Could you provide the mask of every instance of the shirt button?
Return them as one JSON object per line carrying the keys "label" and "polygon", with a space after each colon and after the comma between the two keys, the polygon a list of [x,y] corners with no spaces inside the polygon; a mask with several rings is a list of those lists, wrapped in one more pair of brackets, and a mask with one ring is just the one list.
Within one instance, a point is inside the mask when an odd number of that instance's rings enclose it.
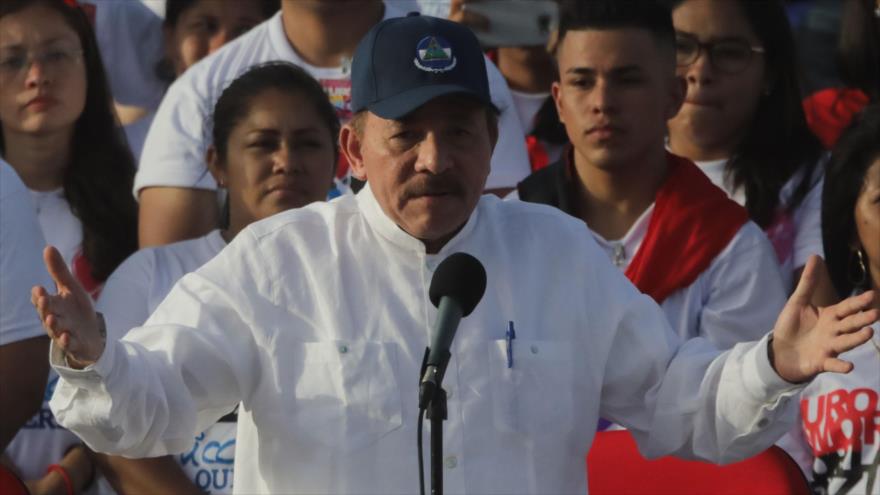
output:
{"label": "shirt button", "polygon": [[455,456],[447,456],[444,461],[445,465],[448,469],[452,469],[456,468],[457,464],[457,457]]}
{"label": "shirt button", "polygon": [[530,350],[532,354],[537,354],[539,350],[538,346],[533,344],[533,345],[530,346]]}
{"label": "shirt button", "polygon": [[349,349],[348,348],[346,345],[342,344],[338,346],[338,349],[339,353],[343,354],[347,353]]}
{"label": "shirt button", "polygon": [[759,428],[763,428],[767,426],[769,422],[769,420],[765,418],[762,418],[757,424],[757,425]]}

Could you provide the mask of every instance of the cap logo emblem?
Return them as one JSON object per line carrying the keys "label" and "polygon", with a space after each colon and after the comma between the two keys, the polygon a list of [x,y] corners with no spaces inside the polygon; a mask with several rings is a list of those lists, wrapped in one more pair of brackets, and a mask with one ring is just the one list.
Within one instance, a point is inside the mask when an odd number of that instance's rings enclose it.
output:
{"label": "cap logo emblem", "polygon": [[435,73],[443,73],[451,70],[457,65],[457,59],[452,53],[452,49],[449,43],[441,37],[437,36],[428,36],[419,41],[417,48],[417,52],[414,63],[417,68],[424,71]]}

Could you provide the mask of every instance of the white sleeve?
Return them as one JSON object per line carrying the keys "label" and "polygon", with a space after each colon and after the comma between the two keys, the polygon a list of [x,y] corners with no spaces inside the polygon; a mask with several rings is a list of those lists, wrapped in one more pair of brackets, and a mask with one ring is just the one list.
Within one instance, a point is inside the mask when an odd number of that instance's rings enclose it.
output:
{"label": "white sleeve", "polygon": [[[603,348],[603,378],[600,405],[600,416],[629,428],[644,455],[654,457],[672,454],[686,458],[698,458],[717,463],[728,463],[749,457],[769,447],[792,426],[796,407],[790,397],[802,388],[785,382],[772,370],[767,353],[768,339],[739,344],[722,354],[705,339],[698,337],[682,342],[672,331],[663,312],[649,297],[638,292],[616,267],[605,261],[596,265],[589,278],[588,295],[595,302],[590,306],[603,309],[590,315],[591,324],[614,329],[610,336],[610,342],[593,339],[583,345]],[[603,255],[594,244],[585,254],[597,261]]]}
{"label": "white sleeve", "polygon": [[208,96],[197,88],[193,71],[202,68],[198,66],[191,69],[171,85],[161,103],[146,137],[140,159],[139,166],[135,179],[134,192],[136,197],[140,190],[149,187],[175,187],[216,190],[216,183],[208,171],[205,161],[205,152],[210,141],[208,121],[211,113],[211,103]]}
{"label": "white sleeve", "polygon": [[700,313],[698,335],[706,338],[720,349],[728,349],[740,342],[758,340],[773,328],[779,313],[786,302],[786,293],[775,253],[765,234],[753,222],[747,222],[734,237],[730,243],[713,263],[709,270],[709,293]]}
{"label": "white sleeve", "polygon": [[150,290],[155,262],[155,256],[152,248],[135,252],[119,266],[110,276],[106,282],[96,305],[96,310],[103,314],[108,334],[108,340],[119,340],[131,329],[143,325],[150,315]]}
{"label": "white sleeve", "polygon": [[[815,254],[824,257],[821,220],[822,198],[824,183],[824,177],[820,177],[804,198],[794,215],[796,232],[794,242],[792,267],[796,270],[804,266],[811,255]],[[821,163],[818,168],[823,170]]]}
{"label": "white sleeve", "polygon": [[0,194],[0,346],[31,338],[45,335],[36,312],[30,301],[30,289],[36,285],[51,287],[52,281],[44,267],[41,255],[45,243],[29,193],[9,164],[0,161],[0,178],[2,190]]}
{"label": "white sleeve", "polygon": [[485,188],[491,189],[516,187],[517,183],[529,175],[531,170],[525,142],[525,134],[516,112],[511,93],[503,76],[494,64],[487,57],[486,64],[492,101],[501,112],[498,123],[499,127],[499,137],[492,156],[490,173]]}
{"label": "white sleeve", "polygon": [[63,357],[53,343],[50,353],[51,365],[61,377],[49,405],[58,422],[81,438],[92,450],[130,457],[154,457],[182,452],[191,447],[195,436],[231,410],[255,388],[260,372],[258,350],[250,330],[236,310],[235,304],[220,287],[193,273],[184,277],[143,327],[133,329],[121,340],[108,339],[104,352],[96,363],[82,370],[74,370],[65,366]]}

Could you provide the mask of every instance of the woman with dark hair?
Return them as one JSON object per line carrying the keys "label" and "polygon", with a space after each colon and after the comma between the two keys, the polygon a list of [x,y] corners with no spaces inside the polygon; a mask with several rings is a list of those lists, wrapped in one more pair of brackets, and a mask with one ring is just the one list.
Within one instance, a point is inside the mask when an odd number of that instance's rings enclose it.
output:
{"label": "woman with dark hair", "polygon": [[[129,329],[142,325],[180,277],[210,260],[247,225],[279,212],[324,199],[332,186],[337,155],[336,144],[340,125],[335,110],[318,82],[301,68],[284,62],[254,66],[238,78],[222,93],[215,107],[213,122],[213,146],[209,148],[206,160],[215,179],[227,192],[228,214],[225,225],[203,237],[139,251],[123,263],[108,280],[106,289],[96,307],[105,317],[109,338],[121,338]],[[103,473],[119,493],[190,493],[200,491],[232,493],[232,465],[235,449],[235,414],[230,414],[198,436],[189,451],[180,455],[138,460],[100,456]]]}
{"label": "woman with dark hair", "polygon": [[[679,113],[669,121],[669,147],[673,153],[692,159],[720,187],[748,210],[751,219],[765,230],[774,245],[788,290],[792,290],[809,256],[822,253],[820,216],[821,194],[821,146],[808,129],[801,104],[795,49],[784,7],[780,1],[679,0],[673,3],[673,20],[676,31],[676,52],[679,75],[685,79],[687,86],[686,99]],[[826,287],[819,299],[827,303],[831,290]]]}
{"label": "woman with dark hair", "polygon": [[[156,74],[164,83],[169,85],[189,67],[266,19],[279,10],[280,0],[166,0],[162,34],[165,55],[156,67]],[[155,108],[138,120],[126,125],[126,133],[135,157],[139,158],[146,135],[155,114]]]}
{"label": "woman with dark hair", "polygon": [[[880,495],[880,481],[877,477],[880,457],[880,430],[876,421],[880,414],[880,324],[875,323],[873,340],[839,356],[854,363],[855,368],[849,375],[821,375],[803,391],[801,397],[801,424],[797,432],[786,437],[783,445],[799,462],[811,481],[815,493],[843,493]],[[880,106],[875,104],[856,117],[853,125],[841,138],[835,148],[832,161],[826,173],[822,215],[823,221],[823,237],[828,268],[835,288],[842,297],[880,288]],[[880,308],[880,300],[874,300],[874,308]]]}
{"label": "woman with dark hair", "polygon": [[804,108],[809,126],[827,148],[832,148],[843,130],[848,126],[853,116],[871,102],[880,102],[880,37],[880,0],[844,0],[837,52],[837,64],[844,87],[828,88],[814,93],[804,100]]}
{"label": "woman with dark hair", "polygon": [[[82,284],[95,296],[110,273],[137,248],[137,207],[130,193],[134,174],[134,162],[114,117],[111,96],[93,32],[86,14],[73,2],[58,0],[4,0],[0,5],[0,154],[16,171],[31,193],[46,242],[60,247],[63,257]],[[26,479],[40,479],[46,474],[46,466],[61,459],[63,454],[79,442],[76,437],[55,425],[45,401],[43,408],[19,434],[6,451]],[[46,396],[51,396],[57,376],[51,373]],[[88,477],[69,472],[71,479]],[[58,479],[57,472],[46,476]]]}

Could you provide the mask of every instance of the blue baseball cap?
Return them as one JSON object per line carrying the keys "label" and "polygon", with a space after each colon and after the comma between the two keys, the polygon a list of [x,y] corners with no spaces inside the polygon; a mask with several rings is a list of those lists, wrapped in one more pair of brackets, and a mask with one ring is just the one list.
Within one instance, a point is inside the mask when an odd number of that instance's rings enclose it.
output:
{"label": "blue baseball cap", "polygon": [[357,46],[352,62],[351,108],[353,112],[367,110],[384,119],[400,119],[436,97],[452,94],[465,95],[493,108],[491,100],[484,56],[477,38],[466,26],[447,20],[413,13],[405,17],[387,19],[374,26]]}

